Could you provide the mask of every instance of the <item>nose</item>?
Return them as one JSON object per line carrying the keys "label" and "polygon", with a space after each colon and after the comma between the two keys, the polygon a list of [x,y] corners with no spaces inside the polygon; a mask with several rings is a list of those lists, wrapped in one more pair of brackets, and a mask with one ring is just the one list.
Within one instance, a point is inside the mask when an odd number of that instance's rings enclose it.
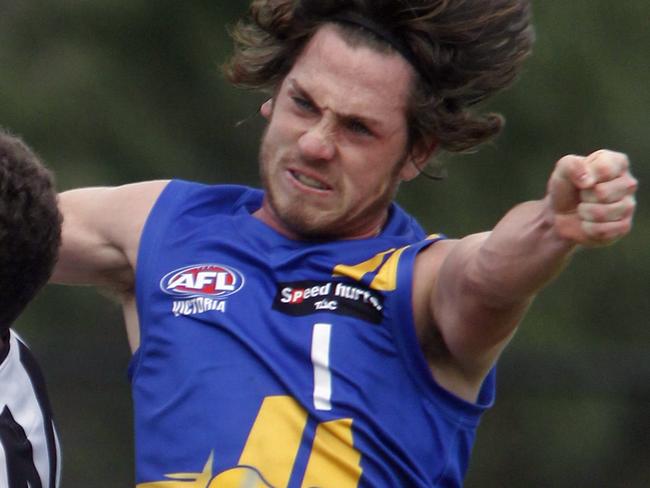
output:
{"label": "nose", "polygon": [[322,118],[319,123],[312,126],[301,135],[298,141],[298,145],[301,155],[305,160],[316,161],[329,161],[334,157],[335,153],[334,133],[331,124]]}

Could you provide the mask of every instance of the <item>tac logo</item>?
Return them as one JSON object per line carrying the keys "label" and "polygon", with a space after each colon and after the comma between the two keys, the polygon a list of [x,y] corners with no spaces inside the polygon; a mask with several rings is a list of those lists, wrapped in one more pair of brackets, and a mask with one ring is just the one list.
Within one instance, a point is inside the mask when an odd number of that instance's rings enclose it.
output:
{"label": "tac logo", "polygon": [[216,298],[224,298],[237,292],[243,287],[245,280],[243,274],[237,270],[220,264],[200,264],[186,267],[173,271],[164,276],[160,283],[161,290],[170,295],[187,298],[197,296],[206,296]]}

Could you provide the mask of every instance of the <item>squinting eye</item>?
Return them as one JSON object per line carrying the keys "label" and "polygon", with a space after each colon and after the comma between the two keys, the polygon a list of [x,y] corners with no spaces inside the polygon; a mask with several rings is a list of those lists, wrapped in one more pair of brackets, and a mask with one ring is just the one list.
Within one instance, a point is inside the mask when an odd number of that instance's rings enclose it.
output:
{"label": "squinting eye", "polygon": [[348,124],[348,129],[352,132],[362,135],[372,135],[372,133],[362,122],[358,121],[350,121]]}
{"label": "squinting eye", "polygon": [[314,111],[314,107],[312,103],[305,99],[300,97],[292,97],[292,99],[296,106],[297,106],[301,109],[309,111]]}

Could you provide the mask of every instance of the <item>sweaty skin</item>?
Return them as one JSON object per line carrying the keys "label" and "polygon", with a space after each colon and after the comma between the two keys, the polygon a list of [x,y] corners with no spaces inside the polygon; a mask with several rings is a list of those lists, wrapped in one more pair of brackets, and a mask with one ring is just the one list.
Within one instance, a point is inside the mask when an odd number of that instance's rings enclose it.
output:
{"label": "sweaty skin", "polygon": [[[267,195],[256,217],[290,238],[321,237],[352,239],[375,235],[387,218],[387,208],[401,181],[416,177],[415,164],[425,162],[434,146],[406,151],[406,99],[414,74],[409,64],[396,54],[380,54],[368,48],[348,46],[333,26],[325,26],[315,34],[285,79],[273,100],[264,103],[261,113],[269,120],[261,146],[262,176]],[[567,156],[559,160],[548,182],[547,195],[541,200],[522,203],[506,214],[492,231],[436,243],[417,257],[413,287],[413,307],[420,344],[428,357],[432,374],[440,384],[464,399],[475,401],[482,381],[511,337],[536,293],[563,269],[576,246],[606,246],[631,231],[637,184],[624,154],[602,150],[587,156]],[[130,344],[135,351],[139,343],[134,287],[137,252],[144,222],[167,181],[153,181],[112,188],[88,188],[62,193],[60,203],[64,218],[62,249],[53,282],[95,285],[112,288],[121,296]]]}

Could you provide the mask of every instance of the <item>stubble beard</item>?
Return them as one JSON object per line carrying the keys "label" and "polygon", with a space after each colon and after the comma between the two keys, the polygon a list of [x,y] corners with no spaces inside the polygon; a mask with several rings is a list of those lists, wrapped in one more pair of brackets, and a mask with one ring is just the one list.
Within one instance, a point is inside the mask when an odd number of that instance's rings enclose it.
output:
{"label": "stubble beard", "polygon": [[262,184],[270,209],[283,226],[287,228],[290,232],[304,239],[318,239],[333,238],[332,232],[327,231],[328,225],[324,220],[322,215],[314,211],[309,212],[307,206],[298,201],[292,201],[284,205],[279,202],[282,196],[278,195],[272,184],[272,177],[269,173],[270,162],[269,158],[273,156],[264,149],[263,143],[260,153],[260,175]]}
{"label": "stubble beard", "polygon": [[[396,196],[399,184],[398,174],[404,160],[395,165],[395,171],[390,175],[391,183],[385,189],[382,194],[366,207],[363,212],[351,220],[347,219],[345,215],[329,217],[325,210],[320,211],[308,203],[303,204],[299,201],[292,201],[286,205],[279,203],[280,197],[273,188],[272,181],[272,176],[269,172],[269,167],[273,165],[278,166],[278,162],[273,162],[270,158],[277,157],[268,147],[269,143],[266,138],[268,126],[262,137],[259,155],[260,176],[263,188],[270,207],[279,221],[294,234],[306,240],[330,240],[346,238],[350,228],[354,229],[355,222],[363,221],[363,214],[384,212],[388,215],[388,208]],[[377,232],[382,230],[378,227]],[[384,221],[380,227],[384,225]]]}

